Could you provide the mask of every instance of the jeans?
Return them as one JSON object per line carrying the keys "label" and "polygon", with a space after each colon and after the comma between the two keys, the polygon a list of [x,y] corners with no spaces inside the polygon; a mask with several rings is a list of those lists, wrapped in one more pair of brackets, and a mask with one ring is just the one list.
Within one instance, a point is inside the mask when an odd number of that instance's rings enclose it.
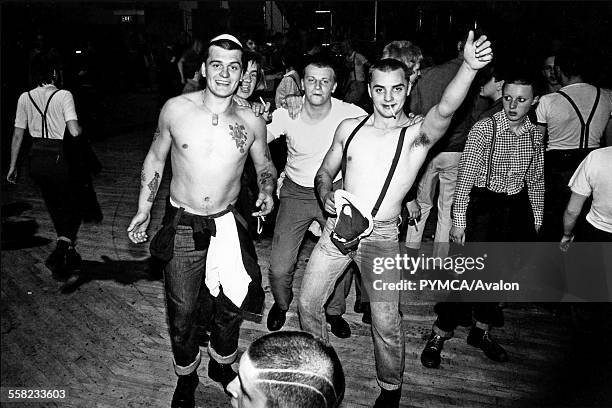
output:
{"label": "jeans", "polygon": [[[323,227],[326,223],[326,218],[317,199],[313,188],[303,187],[286,178],[280,192],[280,204],[276,220],[270,260],[270,267],[269,280],[275,301],[281,310],[288,310],[293,297],[292,290],[295,266],[302,241],[309,226],[313,221],[317,221]],[[345,298],[350,290],[352,273],[345,273],[337,286],[338,290],[334,292],[327,306],[327,314],[332,315],[343,315],[346,310]]]}
{"label": "jeans", "polygon": [[210,329],[211,333],[209,345],[209,353],[218,363],[229,364],[236,360],[240,325],[242,321],[241,310],[230,301],[221,291],[216,298],[211,296],[204,282],[207,250],[196,250],[193,238],[193,230],[190,226],[177,225],[174,243],[174,255],[165,267],[164,276],[167,307],[171,342],[174,358],[175,370],[178,375],[186,375],[195,371],[199,365],[200,359],[196,322],[201,312],[200,305],[212,302],[213,315]]}
{"label": "jeans", "polygon": [[[401,387],[405,361],[405,341],[402,329],[402,321],[398,308],[400,291],[393,291],[381,297],[374,289],[374,280],[380,277],[373,272],[374,259],[378,257],[395,257],[399,252],[397,219],[386,221],[375,221],[373,233],[361,241],[357,251],[343,255],[330,240],[330,234],[334,227],[334,219],[330,218],[327,222],[321,237],[312,253],[304,275],[298,304],[301,328],[329,343],[329,338],[324,313],[324,303],[333,291],[335,283],[342,275],[347,265],[354,260],[360,268],[364,288],[369,294],[372,319],[371,334],[373,339],[377,376],[377,380],[381,388],[393,390]],[[400,278],[399,269],[385,272],[385,279],[391,282],[398,282]]]}
{"label": "jeans", "polygon": [[451,225],[451,211],[458,172],[458,168],[461,152],[441,152],[431,159],[424,171],[418,185],[417,201],[421,207],[421,217],[415,226],[408,226],[406,238],[406,246],[413,249],[420,249],[423,234],[428,216],[432,208],[436,189],[436,184],[439,180],[438,213],[438,218],[434,242],[433,257],[448,257],[449,247],[449,236]]}

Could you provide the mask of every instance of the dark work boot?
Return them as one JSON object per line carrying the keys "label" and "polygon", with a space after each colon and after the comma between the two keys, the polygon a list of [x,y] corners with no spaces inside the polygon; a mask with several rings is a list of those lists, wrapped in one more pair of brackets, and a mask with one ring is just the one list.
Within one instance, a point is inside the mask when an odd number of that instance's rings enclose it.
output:
{"label": "dark work boot", "polygon": [[341,315],[326,315],[326,320],[331,326],[331,331],[336,337],[341,338],[348,338],[351,336],[351,332],[349,324],[346,321]]}
{"label": "dark work boot", "polygon": [[467,343],[482,350],[488,358],[497,362],[504,362],[508,361],[508,354],[491,336],[489,331],[481,329],[473,326],[467,338]]}
{"label": "dark work boot", "polygon": [[55,279],[60,279],[64,271],[66,266],[68,250],[70,246],[70,243],[64,240],[58,240],[56,246],[55,250],[49,255],[45,262],[45,264],[52,273]]}
{"label": "dark work boot", "polygon": [[268,314],[267,321],[267,326],[268,330],[272,331],[276,331],[281,329],[285,323],[286,319],[286,315],[287,311],[281,310],[276,301],[271,308]]}
{"label": "dark work boot", "polygon": [[178,378],[177,385],[174,392],[171,404],[171,408],[195,408],[195,398],[194,394],[199,382],[199,377],[195,371],[188,375],[180,375]]}
{"label": "dark work boot", "polygon": [[401,398],[401,388],[394,390],[386,390],[381,388],[381,392],[379,396],[375,401],[374,408],[394,408],[399,407],[399,402]]}
{"label": "dark work boot", "polygon": [[446,339],[432,331],[424,349],[421,354],[421,361],[423,365],[428,368],[435,368],[439,367],[441,360],[441,352],[443,348],[444,342]]}
{"label": "dark work boot", "polygon": [[209,378],[216,382],[218,382],[223,386],[224,390],[226,389],[228,384],[237,376],[237,373],[232,369],[231,364],[225,364],[219,363],[211,357],[209,361],[208,368],[208,372]]}

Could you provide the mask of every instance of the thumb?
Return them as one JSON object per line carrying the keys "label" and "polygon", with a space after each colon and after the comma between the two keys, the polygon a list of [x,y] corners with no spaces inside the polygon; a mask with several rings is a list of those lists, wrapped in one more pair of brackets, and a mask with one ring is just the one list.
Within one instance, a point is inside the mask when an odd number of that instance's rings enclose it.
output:
{"label": "thumb", "polygon": [[474,39],[474,32],[473,30],[469,30],[468,36],[466,42],[466,43],[471,45],[473,43]]}

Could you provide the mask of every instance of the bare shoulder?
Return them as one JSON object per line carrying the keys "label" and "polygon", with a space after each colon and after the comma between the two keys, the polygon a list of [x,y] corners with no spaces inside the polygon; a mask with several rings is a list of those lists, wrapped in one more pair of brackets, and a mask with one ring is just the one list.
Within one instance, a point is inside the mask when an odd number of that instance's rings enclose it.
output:
{"label": "bare shoulder", "polygon": [[353,131],[367,116],[367,115],[357,117],[344,119],[338,126],[336,132],[336,136],[342,139],[346,139]]}
{"label": "bare shoulder", "polygon": [[198,105],[197,104],[196,95],[193,93],[190,94],[178,95],[167,100],[163,106],[160,115],[168,115],[171,117],[190,107],[194,107]]}
{"label": "bare shoulder", "polygon": [[265,128],[265,120],[260,116],[256,116],[251,109],[251,108],[234,104],[233,106],[234,114],[243,122],[244,126],[253,130],[260,130]]}

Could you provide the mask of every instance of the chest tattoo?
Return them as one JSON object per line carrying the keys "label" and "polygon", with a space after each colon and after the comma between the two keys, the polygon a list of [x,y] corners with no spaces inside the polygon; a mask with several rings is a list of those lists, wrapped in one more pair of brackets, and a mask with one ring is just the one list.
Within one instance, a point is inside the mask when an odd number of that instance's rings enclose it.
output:
{"label": "chest tattoo", "polygon": [[234,125],[229,125],[230,132],[229,132],[232,138],[235,142],[238,149],[239,149],[240,153],[244,153],[244,147],[246,143],[247,139],[247,133],[245,127],[242,125],[237,123]]}

